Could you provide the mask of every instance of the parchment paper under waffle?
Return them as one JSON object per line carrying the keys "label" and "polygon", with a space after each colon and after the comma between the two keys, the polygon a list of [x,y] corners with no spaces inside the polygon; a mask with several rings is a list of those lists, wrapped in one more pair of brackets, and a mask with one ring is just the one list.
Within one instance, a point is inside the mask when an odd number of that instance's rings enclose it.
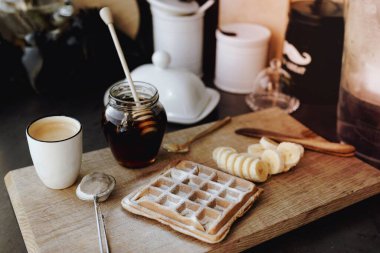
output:
{"label": "parchment paper under waffle", "polygon": [[121,203],[123,207],[130,212],[156,220],[171,227],[180,232],[194,237],[200,240],[210,243],[216,243],[221,241],[227,234],[233,222],[244,214],[252,205],[262,191],[251,182],[247,181],[206,166],[189,161],[180,161],[168,167],[170,168],[148,184],[126,196]]}

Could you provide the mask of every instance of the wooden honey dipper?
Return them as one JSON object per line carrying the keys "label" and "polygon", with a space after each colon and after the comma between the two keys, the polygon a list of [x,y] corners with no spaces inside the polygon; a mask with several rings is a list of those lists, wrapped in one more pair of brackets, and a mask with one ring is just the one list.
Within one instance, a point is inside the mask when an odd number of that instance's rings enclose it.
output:
{"label": "wooden honey dipper", "polygon": [[[108,7],[103,7],[100,11],[100,16],[109,29],[114,44],[120,61],[131,91],[134,101],[137,106],[141,106],[140,100],[137,93],[124,55],[114,28],[112,14]],[[157,131],[157,126],[156,128],[157,123],[154,117],[153,112],[149,109],[142,109],[144,110],[135,111],[131,112],[133,120],[137,123],[142,135],[144,135],[148,133]],[[128,117],[128,113],[124,113],[124,118],[121,122],[121,126],[127,123]]]}

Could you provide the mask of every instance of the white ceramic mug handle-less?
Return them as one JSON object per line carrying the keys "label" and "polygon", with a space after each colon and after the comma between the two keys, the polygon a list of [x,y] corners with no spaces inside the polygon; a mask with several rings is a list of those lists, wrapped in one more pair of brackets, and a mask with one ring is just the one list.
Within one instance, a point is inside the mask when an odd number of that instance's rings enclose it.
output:
{"label": "white ceramic mug handle-less", "polygon": [[[41,180],[48,188],[57,189],[63,189],[73,185],[78,176],[81,165],[82,155],[82,126],[76,119],[64,116],[49,116],[34,121],[27,127],[26,132],[27,140],[30,152],[37,174]],[[40,123],[45,120],[55,120],[53,119],[62,120],[68,124],[72,124],[77,130],[73,135],[65,139],[56,141],[43,141],[33,138],[29,133],[29,129],[38,122]]]}

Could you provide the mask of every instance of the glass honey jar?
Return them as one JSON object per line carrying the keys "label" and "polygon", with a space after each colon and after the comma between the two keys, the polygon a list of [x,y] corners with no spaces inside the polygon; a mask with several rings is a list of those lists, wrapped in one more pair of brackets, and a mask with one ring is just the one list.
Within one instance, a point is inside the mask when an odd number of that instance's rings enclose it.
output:
{"label": "glass honey jar", "polygon": [[138,168],[145,167],[151,164],[155,161],[160,148],[166,127],[167,118],[165,110],[159,100],[159,95],[157,90],[154,86],[147,83],[135,81],[135,88],[139,98],[139,102],[134,101],[130,87],[126,81],[120,81],[111,86],[109,90],[109,101],[105,109],[102,119],[102,125],[104,133],[113,155],[119,164],[128,168]]}

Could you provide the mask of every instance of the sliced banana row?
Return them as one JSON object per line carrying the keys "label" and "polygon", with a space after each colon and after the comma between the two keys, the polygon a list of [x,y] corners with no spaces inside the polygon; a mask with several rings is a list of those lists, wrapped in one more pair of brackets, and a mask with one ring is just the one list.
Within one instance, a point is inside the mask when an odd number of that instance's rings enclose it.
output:
{"label": "sliced banana row", "polygon": [[[261,159],[269,164],[270,170],[270,174],[276,174],[289,171],[292,167],[296,166],[302,157],[304,153],[304,149],[302,145],[297,144],[289,142],[282,142],[279,144],[272,140],[265,137],[261,137],[259,144],[253,144],[248,147],[248,153],[255,157],[260,156]],[[262,150],[259,149],[261,145]]]}
{"label": "sliced banana row", "polygon": [[288,171],[299,162],[304,153],[304,147],[298,144],[287,142],[278,143],[263,136],[258,144],[252,144],[248,146],[247,153],[239,153],[234,149],[230,147],[219,147],[214,150],[212,156],[218,167],[222,170],[230,174],[249,180],[256,182],[265,182],[270,174],[276,174]]}
{"label": "sliced banana row", "polygon": [[266,163],[265,163],[259,159],[256,159],[252,156],[247,153],[237,153],[237,151],[232,148],[228,147],[219,147],[213,150],[213,158],[219,168],[224,171],[230,174],[249,180],[256,182],[263,182],[267,180],[269,169]]}

